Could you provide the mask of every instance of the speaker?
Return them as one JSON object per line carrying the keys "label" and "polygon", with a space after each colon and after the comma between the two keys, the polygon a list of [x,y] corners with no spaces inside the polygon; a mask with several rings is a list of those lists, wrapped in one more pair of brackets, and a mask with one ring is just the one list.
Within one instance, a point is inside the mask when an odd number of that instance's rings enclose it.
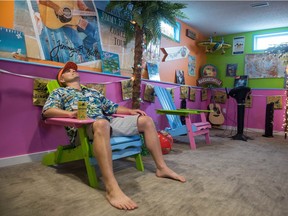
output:
{"label": "speaker", "polygon": [[266,110],[265,127],[265,134],[262,136],[267,137],[273,137],[273,128],[274,112],[274,103],[272,102],[266,105]]}

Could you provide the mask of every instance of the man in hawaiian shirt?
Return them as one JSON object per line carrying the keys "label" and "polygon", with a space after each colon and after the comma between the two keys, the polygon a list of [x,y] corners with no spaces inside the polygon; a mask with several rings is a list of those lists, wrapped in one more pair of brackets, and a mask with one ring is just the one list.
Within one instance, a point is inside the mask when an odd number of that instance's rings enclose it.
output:
{"label": "man in hawaiian shirt", "polygon": [[[170,178],[182,182],[186,181],[184,177],[174,172],[168,167],[163,158],[157,132],[153,121],[144,111],[137,109],[130,109],[119,105],[109,100],[97,91],[80,85],[80,78],[77,72],[77,65],[72,62],[67,62],[65,66],[58,72],[57,79],[62,88],[58,88],[51,93],[43,108],[43,115],[45,118],[54,117],[61,117],[76,118],[77,114],[76,105],[79,100],[84,99],[88,102],[87,109],[87,116],[95,120],[91,125],[87,132],[93,141],[93,150],[94,154],[97,159],[103,178],[106,190],[106,197],[110,204],[118,209],[131,210],[138,207],[134,201],[124,194],[117,182],[113,172],[112,159],[112,155],[110,143],[110,136],[128,135],[134,135],[140,132],[144,134],[145,142],[148,149],[152,155],[156,165],[156,177]],[[122,118],[115,118],[110,116],[114,114],[126,114],[130,116]],[[72,130],[72,142],[75,137]]]}

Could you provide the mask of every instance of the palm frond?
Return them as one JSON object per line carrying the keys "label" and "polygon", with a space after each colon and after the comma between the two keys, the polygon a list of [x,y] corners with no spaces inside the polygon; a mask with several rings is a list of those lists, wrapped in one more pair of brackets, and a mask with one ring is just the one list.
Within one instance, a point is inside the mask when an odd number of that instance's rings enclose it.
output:
{"label": "palm frond", "polygon": [[[176,18],[187,18],[185,14],[180,10],[187,7],[186,5],[181,3],[174,3],[160,0],[156,1],[141,1],[110,1],[106,8],[106,11],[111,11],[116,9],[123,16],[124,14],[127,20],[136,22],[138,26],[142,29],[145,34],[146,38],[146,43],[152,39],[161,37],[161,20],[171,25],[176,25]],[[130,27],[126,30],[131,30],[132,28]],[[128,37],[127,40],[128,43]]]}

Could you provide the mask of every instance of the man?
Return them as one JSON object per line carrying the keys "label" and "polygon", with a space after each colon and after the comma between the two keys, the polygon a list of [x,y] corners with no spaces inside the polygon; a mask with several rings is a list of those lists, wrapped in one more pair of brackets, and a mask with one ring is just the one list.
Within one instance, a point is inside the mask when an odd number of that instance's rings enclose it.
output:
{"label": "man", "polygon": [[[65,87],[54,90],[50,95],[43,108],[43,116],[47,118],[52,117],[60,117],[77,118],[77,111],[74,105],[81,99],[86,99],[87,103],[87,116],[96,120],[88,127],[87,132],[93,141],[93,151],[98,163],[103,177],[103,181],[106,189],[106,197],[110,204],[118,209],[131,210],[137,208],[137,204],[128,197],[124,193],[120,188],[113,173],[110,139],[110,132],[112,136],[127,135],[134,135],[140,132],[144,134],[145,142],[147,147],[151,154],[156,165],[156,177],[170,178],[182,182],[186,181],[184,177],[179,175],[170,169],[166,164],[163,158],[157,132],[153,120],[147,116],[145,112],[138,109],[130,109],[119,105],[107,99],[96,90],[87,88],[80,85],[80,78],[77,72],[77,65],[72,62],[67,62],[65,66],[58,72],[57,79],[60,85]],[[115,118],[106,115],[116,114],[128,114],[129,116],[122,118]]]}

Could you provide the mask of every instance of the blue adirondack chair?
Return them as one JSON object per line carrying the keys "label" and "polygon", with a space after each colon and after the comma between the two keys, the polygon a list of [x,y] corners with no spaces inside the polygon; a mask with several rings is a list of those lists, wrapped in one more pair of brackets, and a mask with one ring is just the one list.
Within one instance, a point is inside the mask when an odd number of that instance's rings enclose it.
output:
{"label": "blue adirondack chair", "polygon": [[[196,149],[195,136],[201,135],[205,135],[207,145],[211,143],[210,142],[209,129],[211,128],[211,124],[206,120],[205,112],[212,112],[209,110],[203,110],[181,109],[177,109],[171,95],[167,89],[158,86],[154,86],[154,90],[163,109],[156,110],[158,114],[165,114],[167,118],[170,127],[165,129],[171,136],[177,136],[181,135],[188,134],[191,149],[193,150]],[[191,114],[198,114],[201,118],[201,122],[191,122]],[[186,125],[183,125],[181,122],[180,116],[185,116],[185,121]]]}
{"label": "blue adirondack chair", "polygon": [[[56,151],[49,153],[42,158],[42,164],[50,166],[78,160],[84,160],[89,181],[89,185],[94,188],[98,187],[99,185],[94,166],[98,164],[93,154],[93,147],[89,140],[85,129],[87,125],[92,123],[94,120],[89,119],[85,120],[72,119],[66,118],[49,118],[45,120],[45,123],[49,124],[67,126],[78,128],[78,132],[80,139],[80,145],[77,146],[73,145],[63,146],[59,145]],[[140,135],[133,136],[113,137],[110,140],[112,151],[112,160],[129,157],[134,157],[136,161],[136,168],[140,171],[144,171],[144,166],[142,160],[141,153],[142,141]],[[60,86],[56,80],[52,80],[47,84],[47,88],[49,93]]]}

